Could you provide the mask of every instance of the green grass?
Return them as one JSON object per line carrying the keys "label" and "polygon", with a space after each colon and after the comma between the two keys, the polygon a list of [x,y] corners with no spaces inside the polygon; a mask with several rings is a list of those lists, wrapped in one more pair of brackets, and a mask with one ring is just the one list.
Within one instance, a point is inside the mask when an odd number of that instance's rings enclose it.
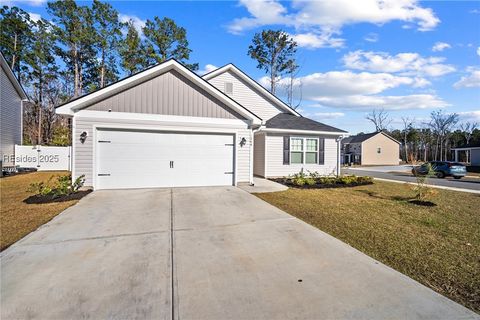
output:
{"label": "green grass", "polygon": [[33,173],[23,174],[2,178],[0,179],[1,213],[0,220],[1,224],[0,243],[0,250],[3,250],[29,233],[35,230],[40,226],[48,221],[70,206],[78,202],[78,200],[40,204],[26,204],[23,200],[34,194],[26,191],[31,183],[36,182],[47,181],[50,177],[69,174],[66,172],[35,172]]}
{"label": "green grass", "polygon": [[414,196],[409,185],[376,181],[373,185],[339,189],[290,189],[284,192],[255,194],[260,198],[313,225],[378,260],[411,277],[438,292],[480,313],[480,195],[436,189],[436,193],[430,200],[438,205],[434,207],[423,207],[407,202]]}

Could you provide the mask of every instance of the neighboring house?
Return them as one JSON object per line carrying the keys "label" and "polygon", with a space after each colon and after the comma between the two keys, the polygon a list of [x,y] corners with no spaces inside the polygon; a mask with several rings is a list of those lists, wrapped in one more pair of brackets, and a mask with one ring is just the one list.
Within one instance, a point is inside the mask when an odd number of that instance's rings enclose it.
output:
{"label": "neighboring house", "polygon": [[480,166],[480,144],[470,144],[462,146],[461,146],[451,149],[454,151],[455,157],[455,161],[458,162],[459,160],[459,152],[463,152],[462,151],[466,153],[467,162],[472,166]]}
{"label": "neighboring house", "polygon": [[349,137],[342,140],[342,160],[344,164],[376,165],[398,165],[400,161],[400,142],[383,132],[373,132],[375,133],[363,134]]}
{"label": "neighboring house", "polygon": [[0,134],[1,156],[0,160],[2,167],[8,166],[12,166],[15,164],[14,155],[15,144],[22,144],[22,132],[23,128],[22,124],[23,118],[23,102],[28,101],[27,95],[7,63],[3,55],[0,52],[0,64],[1,68],[0,75],[0,124],[1,132]]}
{"label": "neighboring house", "polygon": [[201,77],[172,59],[60,106],[56,109],[57,113],[73,117],[73,177],[85,175],[86,185],[98,189],[195,186],[236,185],[241,182],[253,183],[253,174],[269,177],[289,175],[304,170],[318,171],[323,174],[339,173],[340,139],[346,132],[303,117],[270,93],[231,64]]}

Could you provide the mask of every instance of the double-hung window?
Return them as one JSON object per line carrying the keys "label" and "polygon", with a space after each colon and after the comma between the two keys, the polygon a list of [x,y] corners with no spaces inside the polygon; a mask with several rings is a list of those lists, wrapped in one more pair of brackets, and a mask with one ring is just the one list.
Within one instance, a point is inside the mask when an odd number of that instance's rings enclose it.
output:
{"label": "double-hung window", "polygon": [[308,138],[292,137],[290,143],[290,164],[314,164],[318,163],[318,150],[319,144],[317,138]]}

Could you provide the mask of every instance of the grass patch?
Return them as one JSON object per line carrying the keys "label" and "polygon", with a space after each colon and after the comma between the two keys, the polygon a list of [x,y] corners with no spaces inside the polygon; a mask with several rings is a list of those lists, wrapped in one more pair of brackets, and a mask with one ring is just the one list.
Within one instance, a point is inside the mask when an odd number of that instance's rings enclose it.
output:
{"label": "grass patch", "polygon": [[376,181],[373,185],[339,189],[291,189],[281,192],[256,194],[256,196],[313,225],[391,267],[407,275],[438,292],[480,313],[480,195],[438,189],[437,195],[432,199],[436,206],[421,206],[408,202],[414,196],[409,185]]}
{"label": "grass patch", "polygon": [[0,220],[1,224],[0,243],[0,250],[3,250],[37,228],[50,220],[64,210],[79,201],[76,199],[68,201],[37,204],[29,204],[23,201],[34,195],[26,191],[31,183],[45,181],[54,176],[66,175],[69,172],[36,172],[0,178],[1,212]]}

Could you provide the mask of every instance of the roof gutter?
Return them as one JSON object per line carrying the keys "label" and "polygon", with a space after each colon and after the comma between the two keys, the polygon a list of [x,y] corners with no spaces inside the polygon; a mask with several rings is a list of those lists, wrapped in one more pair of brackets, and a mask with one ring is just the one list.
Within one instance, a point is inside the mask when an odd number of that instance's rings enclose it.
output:
{"label": "roof gutter", "polygon": [[275,133],[288,133],[309,134],[316,134],[316,135],[320,134],[325,135],[346,136],[350,133],[346,132],[340,131],[319,131],[309,130],[289,129],[269,128],[260,128],[259,130],[261,131]]}

